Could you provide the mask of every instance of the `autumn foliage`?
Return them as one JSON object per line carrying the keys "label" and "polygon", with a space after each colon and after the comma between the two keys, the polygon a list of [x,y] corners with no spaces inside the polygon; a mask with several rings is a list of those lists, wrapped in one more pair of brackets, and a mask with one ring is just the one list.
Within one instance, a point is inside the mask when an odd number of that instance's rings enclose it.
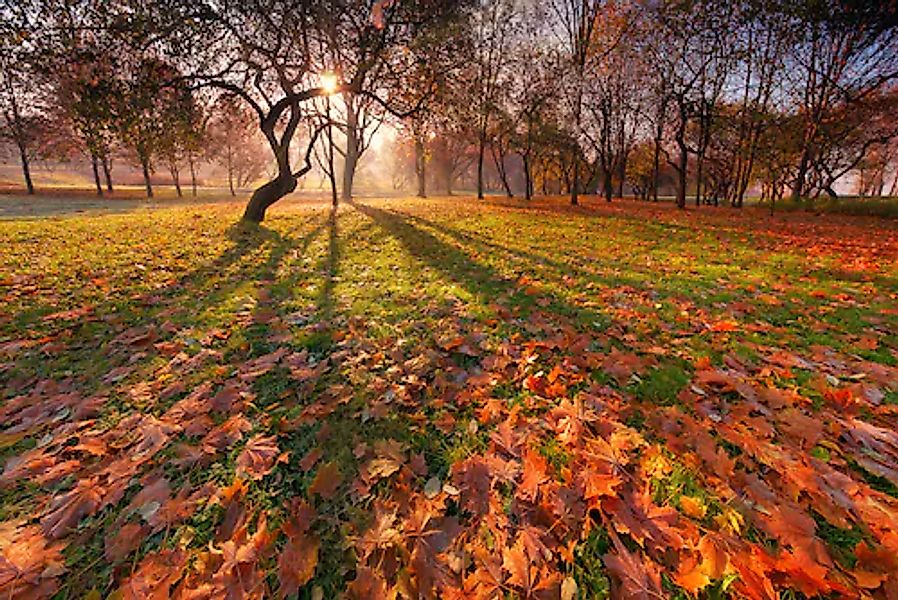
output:
{"label": "autumn foliage", "polygon": [[[896,597],[898,593],[898,286],[898,236],[894,224],[796,215],[776,218],[621,205],[565,208],[556,202],[480,205],[458,201],[367,201],[330,214],[316,208],[291,208],[274,216],[269,229],[222,230],[233,207],[69,219],[54,223],[3,222],[3,365],[0,585],[4,597],[227,598],[546,598],[783,597]],[[96,256],[66,251],[72,236],[87,248],[108,247]],[[145,234],[150,219],[163,224],[163,232]]]}

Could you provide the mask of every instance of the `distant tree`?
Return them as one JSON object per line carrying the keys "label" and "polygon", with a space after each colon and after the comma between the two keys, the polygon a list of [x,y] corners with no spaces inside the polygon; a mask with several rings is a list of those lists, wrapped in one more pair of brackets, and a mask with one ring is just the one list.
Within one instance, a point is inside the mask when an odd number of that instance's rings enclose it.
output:
{"label": "distant tree", "polygon": [[29,69],[27,40],[11,19],[4,19],[0,24],[0,118],[0,136],[8,143],[15,147],[26,189],[28,194],[35,194],[35,189],[31,172],[32,161],[38,156],[41,132],[46,129],[46,122],[40,109],[40,100],[33,85],[34,75]]}
{"label": "distant tree", "polygon": [[613,41],[597,52],[593,44],[595,28],[602,14],[609,4],[608,0],[550,0],[549,4],[555,23],[560,41],[560,48],[567,67],[568,77],[563,89],[569,110],[572,130],[572,137],[577,146],[571,148],[572,154],[569,161],[571,168],[570,196],[571,204],[576,205],[581,189],[581,160],[583,136],[583,104],[586,87],[585,79],[588,63],[592,60],[614,50],[616,45]]}
{"label": "distant tree", "polygon": [[[849,119],[867,99],[879,93],[898,76],[898,8],[891,2],[847,2],[843,3],[800,3],[796,6],[787,5],[783,8],[793,17],[801,37],[789,57],[787,73],[792,74],[793,88],[798,99],[797,112],[802,118],[802,133],[797,164],[790,196],[796,201],[828,187],[832,175],[842,170],[839,163],[847,158],[840,152],[833,152],[831,136],[835,133],[846,140],[857,138],[852,130],[867,126],[862,120]],[[865,150],[862,142],[859,150]]]}
{"label": "distant tree", "polygon": [[468,33],[471,43],[469,68],[465,70],[466,109],[470,111],[477,148],[476,173],[477,198],[484,199],[484,161],[491,127],[501,101],[500,96],[507,81],[511,55],[510,46],[513,33],[518,24],[518,6],[511,0],[477,0],[470,16],[470,29]]}
{"label": "distant tree", "polygon": [[236,189],[245,187],[261,177],[264,173],[268,158],[252,112],[236,98],[229,96],[224,96],[214,106],[214,116],[209,125],[209,139],[212,145],[210,153],[215,162],[225,170],[231,195],[236,197]]}
{"label": "distant tree", "polygon": [[116,109],[119,136],[131,151],[136,164],[142,171],[147,198],[154,196],[151,175],[155,170],[157,161],[167,160],[170,167],[177,152],[177,146],[184,131],[185,114],[193,110],[192,92],[184,85],[177,69],[166,61],[148,56],[132,55],[121,70],[122,93],[117,96]]}

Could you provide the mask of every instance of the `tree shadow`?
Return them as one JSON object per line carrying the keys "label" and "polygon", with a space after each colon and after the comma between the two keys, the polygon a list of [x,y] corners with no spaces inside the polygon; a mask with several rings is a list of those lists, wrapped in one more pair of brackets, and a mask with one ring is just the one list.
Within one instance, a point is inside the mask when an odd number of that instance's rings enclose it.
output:
{"label": "tree shadow", "polygon": [[[201,325],[201,315],[216,309],[243,286],[273,279],[288,253],[296,251],[304,252],[328,224],[317,212],[309,214],[313,220],[321,220],[302,236],[294,237],[265,226],[237,223],[230,227],[225,234],[233,244],[216,257],[183,274],[165,285],[145,293],[124,298],[110,297],[93,307],[89,318],[62,322],[48,327],[42,334],[51,338],[64,333],[67,347],[95,348],[88,352],[69,350],[48,354],[35,351],[16,356],[12,366],[0,373],[0,382],[16,381],[24,383],[36,377],[45,378],[72,367],[101,369],[107,367],[95,363],[99,357],[109,360],[109,367],[120,361],[110,355],[112,341],[124,331],[134,328],[155,328],[160,338],[169,337],[163,330],[168,323],[183,321],[188,327]],[[19,327],[29,324],[43,325],[40,315],[48,309],[36,306],[20,317]],[[93,388],[100,383],[88,377],[87,388]],[[135,362],[130,363],[139,368],[145,361]]]}
{"label": "tree shadow", "polygon": [[334,290],[339,272],[339,265],[341,257],[341,250],[339,237],[338,208],[334,206],[330,211],[326,224],[328,232],[327,247],[327,253],[323,260],[324,280],[317,301],[319,320],[326,323],[333,318],[336,305]]}
{"label": "tree shadow", "polygon": [[[409,254],[439,273],[447,280],[465,289],[485,305],[493,303],[501,296],[506,296],[512,305],[525,310],[534,308],[540,298],[524,293],[517,278],[504,275],[492,267],[472,259],[468,253],[459,248],[447,243],[432,233],[414,225],[410,215],[355,202],[351,202],[352,206],[398,240]],[[542,290],[541,295],[547,311],[561,316],[592,320],[600,318],[599,314],[589,308],[573,305],[548,290]]]}

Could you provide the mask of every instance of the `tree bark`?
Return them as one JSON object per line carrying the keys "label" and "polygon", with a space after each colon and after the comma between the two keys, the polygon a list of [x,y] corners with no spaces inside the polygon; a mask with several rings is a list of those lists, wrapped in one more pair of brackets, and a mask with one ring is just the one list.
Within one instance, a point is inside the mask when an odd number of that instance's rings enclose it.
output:
{"label": "tree bark", "polygon": [[491,144],[491,153],[502,184],[508,198],[513,198],[514,194],[511,188],[507,173],[505,166],[505,156],[500,149],[499,151]]}
{"label": "tree bark", "polygon": [[191,178],[192,197],[197,197],[197,179],[196,175],[195,162],[194,158],[191,155],[188,160],[189,167]]}
{"label": "tree bark", "polygon": [[254,192],[246,208],[243,216],[243,220],[255,223],[260,223],[264,220],[267,209],[279,200],[296,189],[297,183],[297,178],[288,173],[279,175],[276,179],[270,181],[263,185]]}
{"label": "tree bark", "polygon": [[142,172],[144,180],[147,198],[150,199],[154,197],[150,174],[148,161],[146,157],[142,157],[141,162]]}
{"label": "tree bark", "polygon": [[35,188],[32,179],[29,160],[27,154],[27,150],[21,143],[19,146],[21,166],[26,187],[28,195],[35,195]]}
{"label": "tree bark", "polygon": [[92,171],[94,178],[97,196],[99,197],[103,197],[103,190],[102,183],[100,178],[98,160],[96,154],[91,154],[91,161]]}
{"label": "tree bark", "polygon": [[483,179],[484,171],[484,160],[486,140],[485,132],[481,132],[478,142],[477,182],[477,199],[484,199],[484,183]]}
{"label": "tree bark", "polygon": [[794,202],[799,202],[804,191],[805,181],[807,176],[807,172],[810,160],[809,150],[806,144],[803,149],[799,163],[795,181],[791,193],[791,200]]}
{"label": "tree bark", "polygon": [[421,198],[426,198],[426,160],[424,142],[421,136],[416,133],[414,146],[415,156],[415,169],[417,180],[417,196]]}
{"label": "tree bark", "polygon": [[525,188],[525,200],[531,200],[533,195],[533,184],[530,161],[528,152],[521,155],[523,164],[523,169]]}
{"label": "tree bark", "polygon": [[686,207],[686,193],[688,160],[688,150],[684,139],[685,133],[685,124],[681,124],[677,129],[676,141],[678,148],[677,179],[678,177],[676,203],[678,207],[682,209]]}
{"label": "tree bark", "polygon": [[102,158],[102,166],[106,183],[106,188],[109,193],[113,193],[114,191],[113,183],[111,173],[111,162],[107,153]]}
{"label": "tree bark", "polygon": [[174,185],[175,185],[177,197],[182,199],[183,195],[182,189],[180,183],[180,174],[177,165],[170,165],[170,170]]}
{"label": "tree bark", "polygon": [[344,160],[343,183],[341,196],[343,200],[348,201],[352,199],[352,192],[355,174],[357,167],[359,155],[358,120],[352,100],[347,100],[346,105],[346,146]]}

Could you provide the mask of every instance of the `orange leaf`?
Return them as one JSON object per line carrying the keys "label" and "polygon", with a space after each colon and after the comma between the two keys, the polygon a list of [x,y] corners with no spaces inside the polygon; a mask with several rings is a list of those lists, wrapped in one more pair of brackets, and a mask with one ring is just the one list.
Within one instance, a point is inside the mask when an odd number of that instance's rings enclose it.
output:
{"label": "orange leaf", "polygon": [[236,475],[247,475],[250,479],[258,481],[273,470],[279,453],[279,449],[276,443],[276,436],[264,437],[259,434],[250,439],[236,460]]}
{"label": "orange leaf", "polygon": [[303,533],[299,533],[289,539],[278,560],[278,576],[280,584],[280,594],[283,598],[297,593],[300,587],[304,586],[312,577],[317,566],[320,543],[316,537]]}
{"label": "orange leaf", "polygon": [[309,488],[309,494],[318,494],[323,498],[327,499],[333,496],[337,488],[343,482],[343,477],[336,462],[330,462],[320,467],[312,483]]}

